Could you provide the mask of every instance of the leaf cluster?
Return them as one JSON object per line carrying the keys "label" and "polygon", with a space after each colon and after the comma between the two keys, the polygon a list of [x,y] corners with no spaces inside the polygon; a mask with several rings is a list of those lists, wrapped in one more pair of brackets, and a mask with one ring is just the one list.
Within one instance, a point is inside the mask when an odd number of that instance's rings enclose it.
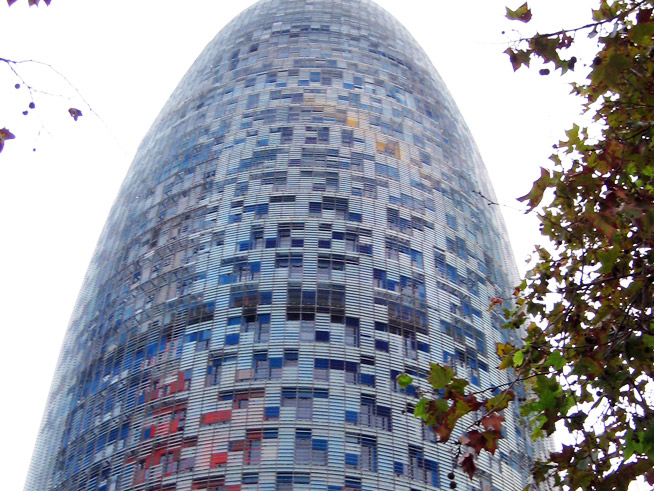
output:
{"label": "leaf cluster", "polygon": [[[470,384],[467,380],[455,377],[454,370],[450,366],[431,363],[429,376],[427,380],[432,388],[439,396],[434,398],[421,397],[414,411],[414,416],[422,419],[425,425],[433,427],[439,443],[445,443],[449,441],[455,428],[463,417],[483,413],[467,426],[465,434],[459,438],[458,465],[472,478],[477,468],[475,456],[484,450],[494,454],[497,449],[497,443],[502,437],[502,423],[504,419],[502,412],[514,398],[514,393],[508,389],[497,391],[495,396],[488,398],[478,398],[476,394],[466,392],[466,387]],[[408,374],[401,374],[396,381],[403,389],[414,381]]]}
{"label": "leaf cluster", "polygon": [[[581,32],[597,39],[598,47],[586,83],[573,85],[573,92],[583,99],[592,123],[586,127],[572,126],[551,157],[552,167],[543,170],[528,194],[520,199],[539,215],[542,233],[551,245],[536,248],[538,260],[517,292],[517,308],[513,311],[507,328],[523,329],[528,323],[523,347],[504,346],[501,368],[517,368],[526,377],[533,396],[520,410],[531,419],[536,437],[552,434],[557,423],[563,422],[575,441],[534,466],[534,478],[575,489],[625,489],[641,475],[654,485],[654,326],[653,322],[654,284],[654,22],[652,1],[602,0],[592,15],[592,22],[576,29],[531,37],[506,50],[515,70],[536,58],[564,72],[574,68],[574,61],[563,54]],[[507,15],[522,21],[529,9],[524,3],[522,13]]]}
{"label": "leaf cluster", "polygon": [[[532,270],[514,292],[516,308],[506,311],[506,329],[515,329],[523,339],[520,345],[501,344],[496,348],[501,361],[499,368],[511,372],[514,381],[489,400],[465,393],[467,381],[455,377],[451,367],[432,364],[429,381],[437,396],[421,398],[414,414],[433,427],[442,442],[447,442],[460,419],[480,411],[459,440],[459,464],[471,478],[476,472],[475,457],[482,451],[494,452],[501,437],[501,412],[513,398],[512,384],[525,383],[528,396],[520,406],[520,413],[532,423],[533,438],[548,437],[561,425],[567,429],[570,441],[559,451],[546,453],[531,469],[534,483],[574,490],[625,490],[639,477],[654,485],[654,55],[654,0],[599,0],[590,22],[583,26],[522,39],[505,50],[515,71],[536,60],[563,73],[574,69],[578,59],[567,54],[581,34],[597,41],[597,50],[584,83],[573,85],[573,93],[584,99],[584,109],[591,122],[586,126],[573,125],[557,145],[548,168],[543,167],[530,192],[520,199],[540,218],[541,232],[550,245],[536,247],[537,258]],[[515,10],[507,9],[507,18],[527,23],[533,18],[527,2]],[[493,298],[488,310],[502,305],[502,299]],[[541,68],[540,75],[550,74],[550,68]]]}

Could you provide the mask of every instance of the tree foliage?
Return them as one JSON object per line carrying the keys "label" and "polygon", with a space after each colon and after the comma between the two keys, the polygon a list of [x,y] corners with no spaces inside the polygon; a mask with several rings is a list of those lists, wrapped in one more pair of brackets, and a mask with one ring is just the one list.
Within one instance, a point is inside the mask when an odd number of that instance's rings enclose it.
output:
{"label": "tree foliage", "polygon": [[[573,93],[583,99],[588,125],[574,125],[556,146],[549,168],[543,168],[531,191],[521,199],[540,218],[542,234],[550,243],[536,248],[537,262],[515,292],[515,309],[505,311],[508,329],[516,329],[523,334],[523,345],[500,344],[497,349],[502,369],[509,369],[515,383],[525,383],[530,394],[519,410],[531,420],[534,438],[552,435],[558,424],[570,432],[562,449],[535,463],[532,473],[535,482],[586,490],[625,489],[639,477],[654,485],[654,200],[654,23],[653,0],[600,0],[590,23],[573,29],[535,35],[516,42],[506,50],[515,71],[536,61],[541,75],[549,75],[551,67],[564,73],[575,68],[577,58],[568,54],[582,35],[597,40],[597,50],[585,82],[573,85]],[[511,386],[495,388],[495,396],[485,400],[466,392],[466,381],[456,378],[450,367],[432,364],[429,381],[439,396],[422,398],[414,413],[435,429],[442,442],[448,441],[459,419],[475,410],[483,414],[471,423],[459,439],[459,465],[472,477],[475,471],[475,455],[484,450],[493,453],[501,436],[501,412],[513,397]],[[515,10],[507,9],[507,18],[528,23],[532,15],[527,3]]]}
{"label": "tree foliage", "polygon": [[[20,72],[18,67],[23,64],[31,64],[44,66],[58,76],[62,78],[80,95],[76,88],[60,73],[49,64],[33,60],[13,60],[8,58],[0,57],[0,64],[8,68],[13,74],[17,81],[12,87],[17,90],[27,90],[29,102],[21,113],[26,116],[36,108],[35,97],[37,93],[48,95],[53,95],[41,90],[37,89],[27,82]],[[2,152],[5,142],[16,137],[8,128],[5,127],[0,130],[0,152]],[[67,110],[69,114],[76,122],[83,112],[76,108],[72,107]],[[42,3],[49,7],[51,0],[27,0],[29,7],[38,6]],[[19,0],[7,0],[8,7],[14,5]]]}

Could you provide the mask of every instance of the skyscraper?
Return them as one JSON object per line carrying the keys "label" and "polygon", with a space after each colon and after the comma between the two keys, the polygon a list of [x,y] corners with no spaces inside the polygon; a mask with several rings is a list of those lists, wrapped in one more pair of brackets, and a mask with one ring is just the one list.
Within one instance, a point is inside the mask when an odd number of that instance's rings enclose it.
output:
{"label": "skyscraper", "polygon": [[[269,489],[430,489],[446,487],[453,460],[447,447],[435,444],[435,434],[410,415],[417,388],[400,389],[394,380],[400,372],[412,373],[420,386],[430,361],[451,364],[476,387],[485,388],[506,381],[495,368],[494,342],[503,340],[498,314],[486,311],[492,297],[507,297],[515,280],[514,268],[499,213],[487,204],[494,195],[474,143],[442,81],[414,40],[393,18],[370,2],[355,0],[264,0],[237,17],[212,41],[181,82],[143,142],[121,190],[92,260],[63,348],[26,487],[30,489],[162,489],[166,490]],[[483,457],[479,479],[459,485],[483,489],[520,490],[531,450],[516,416],[507,410],[506,439],[493,461]]]}

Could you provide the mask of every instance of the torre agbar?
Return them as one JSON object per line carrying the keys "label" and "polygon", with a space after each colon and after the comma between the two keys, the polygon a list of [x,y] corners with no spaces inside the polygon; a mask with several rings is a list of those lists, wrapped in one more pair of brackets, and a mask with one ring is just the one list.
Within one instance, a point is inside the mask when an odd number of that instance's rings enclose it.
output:
{"label": "torre agbar", "polygon": [[[471,135],[440,77],[410,34],[385,11],[367,0],[263,0],[236,17],[209,44],[179,84],[141,144],[111,212],[90,265],[62,349],[27,480],[26,490],[349,490],[449,490],[451,471],[460,491],[522,490],[535,449],[513,406],[505,410],[505,436],[494,456],[480,455],[478,475],[472,480],[455,467],[451,445],[436,443],[436,433],[412,415],[431,363],[449,364],[478,391],[507,382],[506,374],[497,370],[496,343],[510,340],[499,312],[487,311],[493,297],[509,298],[517,277],[506,234],[488,177]],[[395,380],[400,373],[412,374],[415,383],[403,390]]]}

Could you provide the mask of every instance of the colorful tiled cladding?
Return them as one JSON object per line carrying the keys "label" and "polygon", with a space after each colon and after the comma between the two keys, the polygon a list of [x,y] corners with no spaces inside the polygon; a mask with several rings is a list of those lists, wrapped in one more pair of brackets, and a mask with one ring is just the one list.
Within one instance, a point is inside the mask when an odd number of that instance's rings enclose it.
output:
{"label": "colorful tiled cladding", "polygon": [[[477,389],[503,383],[493,345],[509,334],[500,330],[501,317],[487,310],[491,297],[508,297],[516,277],[501,217],[480,195],[494,199],[489,180],[468,130],[437,72],[406,30],[375,4],[364,0],[263,0],[234,19],[207,47],[178,86],[140,146],[97,246],[64,344],[26,486],[28,490],[345,490],[418,490],[448,488],[453,464],[449,446],[436,445],[434,432],[412,417],[417,386],[401,390],[394,379],[408,371],[424,389],[429,362],[449,363]],[[494,458],[481,457],[479,477],[472,481],[457,471],[459,490],[521,490],[533,450],[513,408],[506,411],[506,436]]]}

